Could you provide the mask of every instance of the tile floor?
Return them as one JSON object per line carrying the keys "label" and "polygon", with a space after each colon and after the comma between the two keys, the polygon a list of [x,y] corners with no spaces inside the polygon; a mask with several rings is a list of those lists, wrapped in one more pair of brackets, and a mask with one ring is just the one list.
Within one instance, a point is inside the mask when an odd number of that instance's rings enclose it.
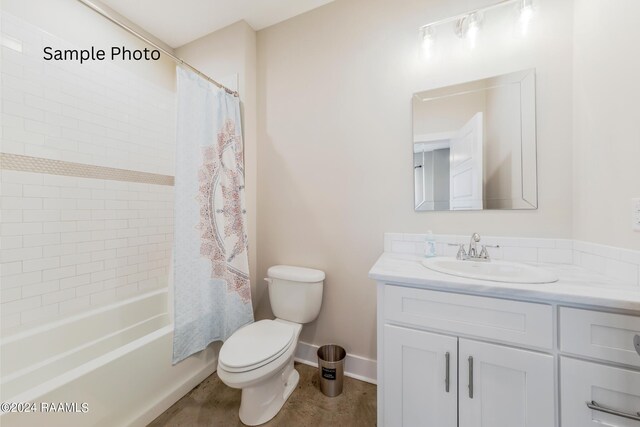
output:
{"label": "tile floor", "polygon": [[[354,427],[376,425],[376,386],[371,384],[346,377],[342,395],[332,398],[324,396],[319,389],[317,368],[297,363],[296,368],[300,374],[299,384],[277,416],[263,426],[267,427],[278,426],[293,427],[304,426],[321,427],[325,426]],[[214,373],[153,421],[150,425],[154,427],[167,426],[243,426],[238,417],[241,391],[226,387]]]}

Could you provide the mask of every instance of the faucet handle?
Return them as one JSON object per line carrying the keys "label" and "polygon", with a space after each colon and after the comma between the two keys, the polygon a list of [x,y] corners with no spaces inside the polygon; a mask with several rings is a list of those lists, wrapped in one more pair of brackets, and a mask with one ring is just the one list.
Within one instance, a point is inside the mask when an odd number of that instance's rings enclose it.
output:
{"label": "faucet handle", "polygon": [[490,261],[490,257],[488,251],[487,252],[487,247],[492,248],[500,248],[500,246],[498,245],[482,245],[482,247],[479,255],[478,258],[488,261]]}
{"label": "faucet handle", "polygon": [[459,260],[463,260],[467,259],[467,254],[464,247],[464,244],[452,243],[448,243],[449,246],[458,246],[458,251],[456,255],[456,259]]}

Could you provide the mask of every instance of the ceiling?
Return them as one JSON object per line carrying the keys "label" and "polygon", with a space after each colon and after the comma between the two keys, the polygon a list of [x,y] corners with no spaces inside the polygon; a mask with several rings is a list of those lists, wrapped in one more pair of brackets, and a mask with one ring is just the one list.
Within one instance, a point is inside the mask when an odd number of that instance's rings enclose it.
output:
{"label": "ceiling", "polygon": [[203,36],[241,20],[245,20],[253,29],[258,30],[285,20],[331,2],[332,0],[102,0],[101,2],[114,10],[167,44],[174,48],[181,46]]}

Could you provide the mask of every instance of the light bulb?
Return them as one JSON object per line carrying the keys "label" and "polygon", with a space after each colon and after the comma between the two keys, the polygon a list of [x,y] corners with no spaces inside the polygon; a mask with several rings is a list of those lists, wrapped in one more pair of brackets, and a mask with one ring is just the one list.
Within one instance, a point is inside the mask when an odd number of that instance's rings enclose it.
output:
{"label": "light bulb", "polygon": [[472,12],[467,18],[466,38],[467,38],[470,48],[473,49],[475,48],[480,27],[480,15],[476,12]]}
{"label": "light bulb", "polygon": [[424,53],[427,57],[431,56],[433,50],[435,45],[436,35],[435,29],[431,26],[426,26],[421,29],[422,39],[422,45]]}
{"label": "light bulb", "polygon": [[524,36],[527,34],[530,22],[532,20],[534,11],[533,4],[533,0],[520,0],[519,10],[520,9],[519,21],[522,35]]}

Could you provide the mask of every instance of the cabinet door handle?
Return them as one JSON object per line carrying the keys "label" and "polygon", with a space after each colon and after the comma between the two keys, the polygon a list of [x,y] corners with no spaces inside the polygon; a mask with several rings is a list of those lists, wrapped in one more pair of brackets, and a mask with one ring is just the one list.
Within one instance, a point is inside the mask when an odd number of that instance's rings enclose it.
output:
{"label": "cabinet door handle", "polygon": [[449,375],[450,367],[450,353],[446,351],[445,356],[446,365],[445,370],[445,390],[448,394],[450,390],[450,373]]}
{"label": "cabinet door handle", "polygon": [[590,409],[610,414],[633,420],[640,421],[640,411],[635,414],[631,414],[623,412],[613,409],[605,407],[600,405],[595,401],[592,400],[591,402],[586,402],[586,404]]}
{"label": "cabinet door handle", "polygon": [[473,399],[473,390],[474,386],[473,381],[473,357],[469,356],[468,360],[469,366],[469,383],[468,387],[469,391],[469,398]]}

